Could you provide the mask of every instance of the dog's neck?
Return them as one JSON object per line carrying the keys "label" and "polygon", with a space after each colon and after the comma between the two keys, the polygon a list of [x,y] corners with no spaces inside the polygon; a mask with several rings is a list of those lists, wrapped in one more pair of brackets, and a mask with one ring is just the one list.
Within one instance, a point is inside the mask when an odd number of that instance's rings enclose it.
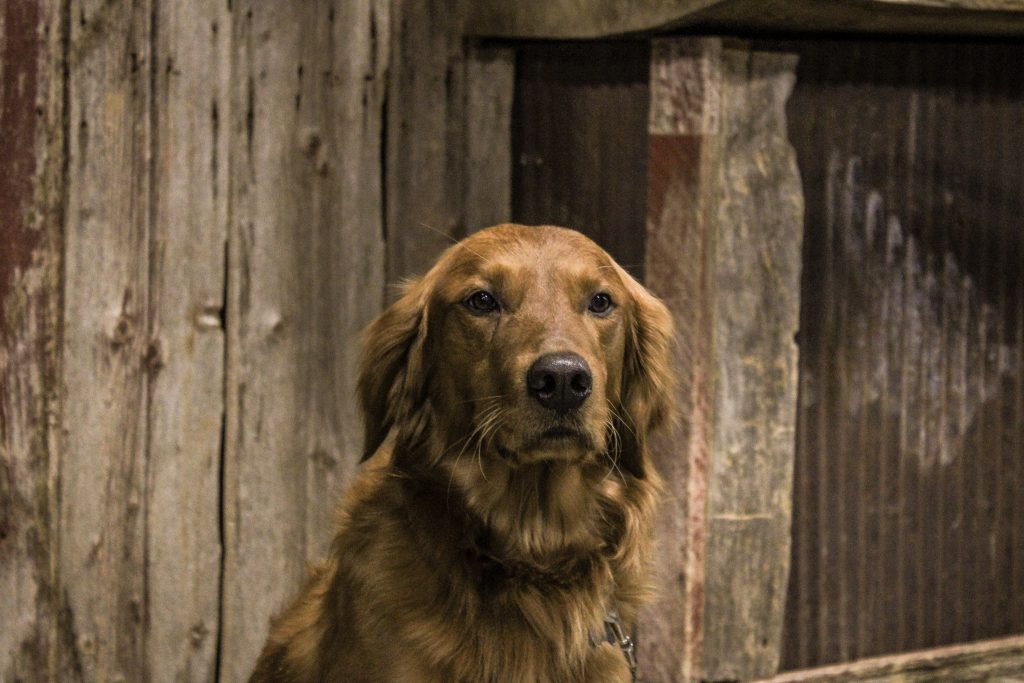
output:
{"label": "dog's neck", "polygon": [[492,456],[443,460],[429,466],[430,474],[421,471],[409,480],[431,480],[433,493],[443,502],[442,512],[451,523],[474,527],[465,531],[481,548],[483,555],[509,566],[524,563],[540,568],[564,566],[566,559],[611,552],[617,541],[614,522],[619,518],[612,501],[621,497],[622,481],[616,474],[598,466],[596,459],[587,462],[550,460],[527,464],[511,464]]}

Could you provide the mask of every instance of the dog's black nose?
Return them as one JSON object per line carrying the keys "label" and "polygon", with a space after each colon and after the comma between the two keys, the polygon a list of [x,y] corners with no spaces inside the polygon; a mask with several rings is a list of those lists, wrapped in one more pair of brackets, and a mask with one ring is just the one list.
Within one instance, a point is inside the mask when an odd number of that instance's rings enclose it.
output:
{"label": "dog's black nose", "polygon": [[582,404],[591,393],[592,381],[591,371],[585,359],[574,353],[550,353],[542,356],[533,363],[527,374],[527,387],[530,394],[544,407],[561,412],[577,408]]}

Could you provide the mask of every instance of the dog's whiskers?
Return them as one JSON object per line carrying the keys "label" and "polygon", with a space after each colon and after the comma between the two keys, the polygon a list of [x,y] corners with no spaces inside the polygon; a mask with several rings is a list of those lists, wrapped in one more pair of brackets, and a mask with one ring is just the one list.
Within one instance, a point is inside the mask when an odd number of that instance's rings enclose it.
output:
{"label": "dog's whiskers", "polygon": [[475,450],[479,468],[484,480],[488,480],[483,470],[482,461],[481,444],[488,431],[496,426],[503,411],[500,400],[503,396],[493,396],[476,399],[481,401],[490,400],[494,402],[484,407],[481,412],[476,424],[471,432],[455,442],[442,453],[442,457],[456,447],[462,445],[455,459],[455,463],[451,469],[446,494],[446,500],[450,495],[451,489],[459,461],[471,444],[476,442]]}
{"label": "dog's whiskers", "polygon": [[607,402],[608,407],[614,418],[615,418],[636,438],[636,433],[629,420],[619,412],[611,401]]}
{"label": "dog's whiskers", "polygon": [[485,447],[489,448],[491,440],[496,433],[504,415],[504,409],[499,403],[488,415],[483,428],[478,434],[476,452],[478,465],[481,475],[485,481],[489,482],[483,467],[483,451]]}

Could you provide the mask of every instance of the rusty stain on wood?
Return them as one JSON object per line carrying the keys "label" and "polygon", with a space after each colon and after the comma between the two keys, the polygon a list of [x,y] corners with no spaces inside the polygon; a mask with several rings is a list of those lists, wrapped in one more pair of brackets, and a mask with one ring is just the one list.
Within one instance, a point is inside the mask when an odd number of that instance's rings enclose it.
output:
{"label": "rusty stain on wood", "polygon": [[61,669],[59,657],[68,644],[62,627],[56,508],[58,489],[59,370],[61,247],[60,211],[63,192],[63,117],[62,82],[58,77],[63,29],[57,2],[3,3],[0,13],[0,150],[0,227],[4,233],[0,245],[0,604],[4,605],[3,626],[0,630],[0,680],[47,681],[66,673],[69,681],[75,672]]}
{"label": "rusty stain on wood", "polygon": [[42,35],[40,4],[36,2],[8,2],[3,5],[2,38],[0,42],[0,62],[3,66],[0,93],[0,149],[4,150],[0,174],[0,223],[5,233],[0,243],[0,301],[6,301],[16,277],[24,273],[31,263],[33,253],[40,240],[39,231],[31,226],[30,214],[35,189],[37,156],[36,137],[37,127],[40,123],[39,108],[40,63],[45,57],[43,52],[46,48]]}
{"label": "rusty stain on wood", "polygon": [[657,466],[666,483],[666,493],[658,511],[656,541],[661,550],[655,558],[655,579],[658,599],[646,609],[640,621],[639,639],[643,680],[691,680],[700,662],[703,631],[709,422],[712,369],[710,362],[711,328],[710,289],[712,247],[706,228],[709,210],[700,193],[706,170],[702,136],[650,135],[647,206],[646,284],[667,303],[677,323],[677,343],[674,350],[679,381],[677,404],[681,415],[673,432],[651,444]]}

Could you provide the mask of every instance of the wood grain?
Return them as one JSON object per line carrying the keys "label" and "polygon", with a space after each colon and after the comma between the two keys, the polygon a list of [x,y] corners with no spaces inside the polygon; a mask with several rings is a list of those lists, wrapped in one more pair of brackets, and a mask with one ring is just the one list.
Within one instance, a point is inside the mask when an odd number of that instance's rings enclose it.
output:
{"label": "wood grain", "polygon": [[223,3],[189,2],[161,3],[154,8],[153,125],[153,191],[149,249],[150,321],[143,361],[148,377],[148,434],[145,491],[146,662],[149,681],[204,681],[215,679],[219,617],[221,565],[220,506],[225,340],[223,317],[228,195],[226,114],[229,106],[229,16]]}
{"label": "wood grain", "polygon": [[[391,0],[391,12],[395,20],[389,37],[390,53],[385,140],[385,207],[387,263],[386,280],[390,284],[424,273],[447,246],[467,233],[463,210],[465,142],[464,132],[465,76],[461,13],[464,3],[447,0]],[[396,290],[391,288],[387,295],[392,299]]]}
{"label": "wood grain", "polygon": [[794,155],[786,137],[784,106],[793,84],[795,61],[790,55],[762,52],[744,43],[705,39],[664,39],[653,46],[648,218],[647,284],[670,304],[680,329],[681,431],[669,442],[658,444],[659,464],[666,475],[669,496],[659,524],[659,592],[664,596],[642,621],[641,642],[652,648],[643,663],[647,680],[745,679],[774,672],[777,668],[789,558],[789,508],[797,379],[794,335],[797,325],[803,197]]}
{"label": "wood grain", "polygon": [[138,680],[148,678],[145,655],[148,614],[146,590],[147,448],[150,432],[147,357],[151,335],[150,262],[154,143],[152,121],[152,6],[147,2],[129,6],[88,0],[71,2],[68,77],[69,134],[64,301],[61,494],[60,499],[60,566],[74,648],[65,655],[87,680]]}
{"label": "wood grain", "polygon": [[774,672],[778,666],[789,563],[790,520],[796,408],[798,354],[794,341],[799,321],[803,196],[795,153],[787,138],[785,106],[795,80],[796,58],[791,54],[760,51],[740,43],[722,51],[722,130],[715,153],[715,208],[714,337],[715,379],[712,442],[708,482],[708,529],[703,676],[714,679],[745,679]]}
{"label": "wood grain", "polygon": [[58,2],[10,2],[0,5],[0,150],[0,282],[0,605],[4,605],[0,629],[0,680],[24,681],[75,680],[75,672],[60,669],[67,632],[61,619],[63,594],[60,588],[57,502],[59,493],[59,381],[62,244],[61,214],[64,188],[64,111],[60,67],[65,26]]}
{"label": "wood grain", "polygon": [[234,3],[231,114],[231,215],[227,306],[228,346],[224,521],[225,553],[221,679],[244,680],[267,634],[270,617],[284,606],[301,584],[307,562],[321,558],[330,540],[332,511],[361,454],[361,429],[353,394],[360,330],[381,308],[384,289],[381,141],[390,26],[387,2],[323,2],[296,7],[251,1]]}
{"label": "wood grain", "polygon": [[473,232],[482,228],[511,221],[512,211],[512,153],[511,134],[516,54],[515,49],[475,45],[467,52],[465,60],[466,78],[465,133],[465,173],[464,208],[466,232]]}

